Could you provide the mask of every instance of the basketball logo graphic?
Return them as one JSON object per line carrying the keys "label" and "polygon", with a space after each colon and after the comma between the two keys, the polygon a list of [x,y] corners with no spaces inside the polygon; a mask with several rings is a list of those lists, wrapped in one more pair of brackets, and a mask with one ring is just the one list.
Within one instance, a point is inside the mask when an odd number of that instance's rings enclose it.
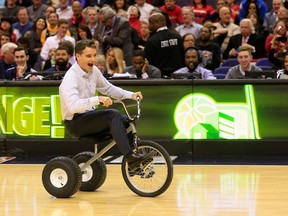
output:
{"label": "basketball logo graphic", "polygon": [[176,126],[179,132],[174,138],[192,138],[192,128],[198,124],[205,121],[205,117],[210,114],[217,111],[215,105],[215,101],[214,101],[206,96],[208,95],[200,94],[195,93],[197,94],[189,94],[179,101],[174,113],[174,117]]}

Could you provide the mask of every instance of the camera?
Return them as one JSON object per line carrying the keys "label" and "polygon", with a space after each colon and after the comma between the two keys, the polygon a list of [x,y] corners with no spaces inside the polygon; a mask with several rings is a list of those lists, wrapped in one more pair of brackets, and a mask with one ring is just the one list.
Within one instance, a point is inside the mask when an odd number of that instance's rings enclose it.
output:
{"label": "camera", "polygon": [[280,42],[287,42],[287,37],[283,36],[279,36],[281,37],[277,37],[276,40]]}

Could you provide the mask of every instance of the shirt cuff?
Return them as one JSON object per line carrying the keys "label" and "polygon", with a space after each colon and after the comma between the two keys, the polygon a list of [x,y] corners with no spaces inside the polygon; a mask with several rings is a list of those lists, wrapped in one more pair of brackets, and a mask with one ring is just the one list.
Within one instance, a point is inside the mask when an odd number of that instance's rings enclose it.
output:
{"label": "shirt cuff", "polygon": [[149,77],[147,73],[145,72],[146,73],[142,73],[142,75],[141,75],[143,79],[147,79]]}
{"label": "shirt cuff", "polygon": [[89,102],[91,106],[92,107],[93,107],[100,104],[99,97],[98,96],[94,96],[94,97],[89,98]]}

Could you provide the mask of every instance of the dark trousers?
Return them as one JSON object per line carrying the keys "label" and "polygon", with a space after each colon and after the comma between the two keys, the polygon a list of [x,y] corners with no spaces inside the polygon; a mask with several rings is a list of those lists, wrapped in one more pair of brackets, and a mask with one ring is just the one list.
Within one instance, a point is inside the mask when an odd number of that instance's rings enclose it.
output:
{"label": "dark trousers", "polygon": [[128,136],[126,130],[125,123],[127,119],[127,116],[122,115],[118,110],[114,109],[97,109],[81,114],[76,114],[72,120],[68,120],[64,121],[64,123],[69,133],[73,136],[79,138],[83,136],[92,135],[108,129],[109,129],[112,136],[121,152],[125,156],[131,153],[132,149],[130,146]]}

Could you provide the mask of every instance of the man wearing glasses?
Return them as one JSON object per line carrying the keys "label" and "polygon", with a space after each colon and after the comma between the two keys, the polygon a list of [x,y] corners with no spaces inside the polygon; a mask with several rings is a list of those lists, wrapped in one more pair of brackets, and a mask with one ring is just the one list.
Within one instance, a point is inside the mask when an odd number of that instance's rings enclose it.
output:
{"label": "man wearing glasses", "polygon": [[100,48],[102,53],[105,54],[107,50],[113,47],[116,47],[121,48],[124,54],[124,59],[127,67],[128,66],[132,65],[132,56],[133,46],[131,40],[131,33],[129,21],[122,17],[117,17],[113,9],[109,7],[104,7],[99,10],[98,16],[99,22],[100,20],[103,26],[100,29],[100,35],[99,40]]}

